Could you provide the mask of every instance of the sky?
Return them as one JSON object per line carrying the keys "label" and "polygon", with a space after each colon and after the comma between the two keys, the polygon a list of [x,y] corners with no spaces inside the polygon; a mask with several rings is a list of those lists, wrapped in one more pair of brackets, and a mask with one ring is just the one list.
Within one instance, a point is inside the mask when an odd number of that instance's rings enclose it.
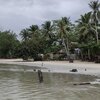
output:
{"label": "sky", "polygon": [[9,30],[9,29],[17,33],[18,33],[23,29],[28,27],[34,24],[40,25],[46,21],[49,20],[61,19],[59,18],[63,17],[70,17],[71,21],[73,22],[81,17],[79,16],[85,13],[90,11],[90,9],[88,3],[92,0],[0,0],[0,29],[1,31],[5,30]]}

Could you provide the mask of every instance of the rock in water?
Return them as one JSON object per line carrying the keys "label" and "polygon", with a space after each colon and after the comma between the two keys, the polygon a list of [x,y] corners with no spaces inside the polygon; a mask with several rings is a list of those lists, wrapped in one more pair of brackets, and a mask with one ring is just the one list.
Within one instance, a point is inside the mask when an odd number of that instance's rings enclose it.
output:
{"label": "rock in water", "polygon": [[70,72],[78,72],[78,70],[77,69],[74,69],[70,70]]}

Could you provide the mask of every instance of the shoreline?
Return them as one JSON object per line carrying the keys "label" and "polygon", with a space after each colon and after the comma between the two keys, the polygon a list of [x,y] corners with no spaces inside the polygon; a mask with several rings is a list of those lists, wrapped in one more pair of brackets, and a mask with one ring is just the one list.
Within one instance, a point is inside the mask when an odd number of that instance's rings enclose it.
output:
{"label": "shoreline", "polygon": [[[74,63],[70,63],[67,61],[37,61],[31,62],[33,61],[29,62],[26,62],[21,59],[0,59],[0,64],[5,64],[18,65],[22,65],[34,67],[34,66],[38,67],[42,69],[46,69],[42,71],[44,71],[48,72],[61,73],[69,73],[74,74],[72,73],[79,74],[92,75],[99,76],[100,78],[100,64],[96,64],[92,62],[88,62],[74,61]],[[73,69],[77,69],[79,71],[77,72],[71,72],[69,71]]]}

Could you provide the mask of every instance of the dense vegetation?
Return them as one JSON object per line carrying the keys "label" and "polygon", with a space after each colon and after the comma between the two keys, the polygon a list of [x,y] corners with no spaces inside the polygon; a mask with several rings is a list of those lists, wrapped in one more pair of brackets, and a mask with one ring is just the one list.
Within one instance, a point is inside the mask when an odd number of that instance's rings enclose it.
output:
{"label": "dense vegetation", "polygon": [[98,1],[93,1],[89,3],[89,7],[91,8],[91,12],[87,12],[86,14],[80,16],[80,20],[79,18],[74,24],[72,22],[71,24],[70,18],[66,17],[62,17],[61,19],[51,21],[47,21],[42,24],[40,28],[38,25],[33,25],[28,28],[24,29],[20,32],[21,40],[18,40],[15,33],[14,33],[10,31],[0,31],[0,58],[22,58],[26,60],[29,58],[39,59],[38,58],[40,53],[45,55],[45,59],[49,59],[48,54],[52,53],[56,53],[64,49],[65,55],[62,56],[62,58],[70,58],[71,54],[75,54],[75,53],[75,49],[79,50],[76,53],[78,53],[77,55],[78,59],[86,60],[90,61],[94,61],[99,59],[100,55],[100,2]]}

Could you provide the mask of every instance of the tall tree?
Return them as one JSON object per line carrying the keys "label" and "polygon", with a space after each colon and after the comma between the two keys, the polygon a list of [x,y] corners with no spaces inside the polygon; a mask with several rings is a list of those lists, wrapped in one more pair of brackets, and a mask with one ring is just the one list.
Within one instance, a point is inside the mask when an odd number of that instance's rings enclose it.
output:
{"label": "tall tree", "polygon": [[45,52],[46,53],[47,52],[51,52],[51,47],[53,43],[55,40],[55,38],[53,30],[53,23],[50,21],[45,21],[47,22],[43,23],[41,29],[42,35],[44,39],[46,44],[45,45],[45,49],[46,47]]}
{"label": "tall tree", "polygon": [[30,37],[31,38],[36,35],[38,34],[39,30],[39,29],[38,25],[33,25],[29,27],[28,30]]}
{"label": "tall tree", "polygon": [[52,21],[47,21],[43,24],[42,25],[42,30],[44,34],[44,35],[47,39],[51,39],[53,34],[52,33],[53,26],[51,22]]}
{"label": "tall tree", "polygon": [[20,33],[20,35],[23,41],[27,41],[29,38],[29,34],[28,29],[23,29]]}
{"label": "tall tree", "polygon": [[93,35],[94,31],[93,29],[92,31],[92,27],[90,21],[91,16],[91,12],[88,13],[80,16],[82,17],[77,21],[75,22],[78,22],[78,26],[79,32],[78,30],[79,36],[80,43],[81,42],[87,42],[89,37],[91,36],[89,35]]}
{"label": "tall tree", "polygon": [[17,44],[18,41],[15,34],[13,32],[9,31],[2,31],[4,32],[0,32],[0,57],[3,58],[11,58],[15,56],[14,53],[15,55],[15,51]]}
{"label": "tall tree", "polygon": [[98,0],[96,1],[91,1],[89,4],[90,8],[92,9],[91,18],[91,24],[92,22],[95,26],[94,31],[95,29],[96,39],[98,45],[99,42],[99,37],[98,28],[98,24],[100,24],[100,9],[99,11],[100,7],[100,4]]}
{"label": "tall tree", "polygon": [[[68,57],[69,54],[69,35],[68,35],[70,30],[70,26],[71,24],[69,20],[69,18],[65,17],[61,18],[63,19],[57,21],[57,27],[58,25],[57,31],[58,29],[59,36],[61,39],[65,48],[65,50]],[[66,41],[67,41],[67,42],[66,43]]]}
{"label": "tall tree", "polygon": [[[78,30],[79,36],[79,42],[81,45],[81,47],[85,49],[85,53],[87,49],[88,58],[90,59],[90,50],[92,42],[95,40],[95,29],[94,31],[93,27],[90,22],[91,16],[91,12],[88,13],[80,16],[82,17],[76,22],[78,22],[78,26],[79,32]],[[83,51],[84,51],[84,50],[83,49]]]}
{"label": "tall tree", "polygon": [[22,39],[20,51],[22,53],[20,55],[22,56],[23,60],[28,60],[30,48],[29,47],[29,39],[30,35],[28,29],[23,29],[20,33],[20,35]]}

